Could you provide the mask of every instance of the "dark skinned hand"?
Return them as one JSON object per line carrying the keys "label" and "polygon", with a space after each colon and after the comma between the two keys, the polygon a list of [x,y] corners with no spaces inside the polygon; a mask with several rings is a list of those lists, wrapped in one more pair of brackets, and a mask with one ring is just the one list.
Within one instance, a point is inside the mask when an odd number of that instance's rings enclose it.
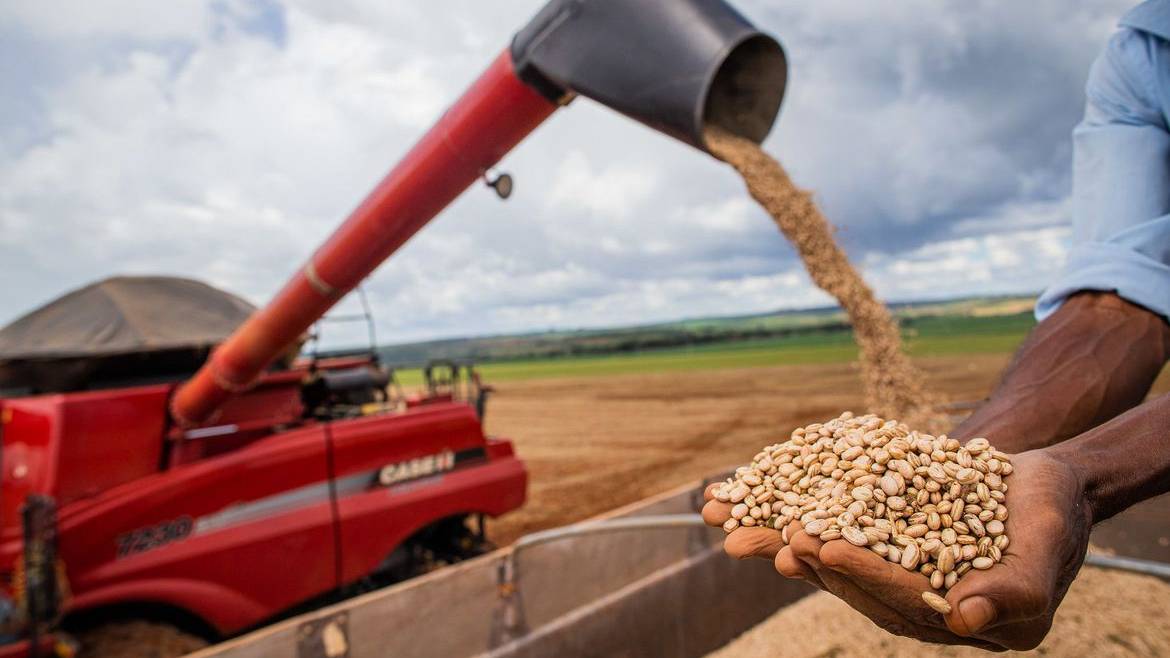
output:
{"label": "dark skinned hand", "polygon": [[[778,531],[766,528],[738,528],[727,536],[724,546],[727,554],[739,559],[754,557],[773,559],[778,571],[786,577],[801,578],[835,595],[888,631],[930,642],[971,645],[993,650],[1028,650],[1038,645],[1051,627],[1053,615],[1083,561],[1092,520],[1082,496],[1084,485],[1068,465],[1049,456],[1043,451],[1032,451],[1013,457],[1014,472],[1008,481],[1007,504],[1011,512],[1005,527],[1011,540],[1001,563],[984,572],[971,571],[945,595],[953,610],[945,617],[925,605],[920,594],[931,589],[925,576],[890,563],[872,552],[839,540],[824,542],[803,532],[798,521],[788,525],[786,545]],[[703,518],[709,525],[720,526],[730,516],[730,505],[711,499],[712,487],[707,487]]]}

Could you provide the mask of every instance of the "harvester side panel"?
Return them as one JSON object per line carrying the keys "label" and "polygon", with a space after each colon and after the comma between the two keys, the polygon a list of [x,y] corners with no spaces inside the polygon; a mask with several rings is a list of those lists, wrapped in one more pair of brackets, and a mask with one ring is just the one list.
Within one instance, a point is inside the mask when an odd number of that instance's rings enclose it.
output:
{"label": "harvester side panel", "polygon": [[[527,477],[509,442],[486,440],[473,410],[465,404],[448,402],[421,406],[406,412],[322,423],[257,438],[235,451],[165,470],[62,507],[59,520],[60,548],[74,597],[67,607],[70,612],[128,603],[166,603],[195,614],[226,635],[257,624],[290,607],[370,574],[395,548],[416,531],[453,515],[473,513],[500,515],[522,505]],[[232,401],[241,413],[251,395],[266,396],[259,390]],[[20,549],[15,538],[0,547],[5,556]],[[333,441],[336,478],[329,471],[329,442]],[[345,556],[342,579],[338,579],[339,556]],[[334,494],[341,521],[334,515]],[[204,439],[183,439],[192,445]],[[340,529],[341,551],[335,542]]]}
{"label": "harvester side panel", "polygon": [[235,631],[336,586],[336,553],[333,511],[330,503],[325,434],[320,424],[263,438],[240,450],[168,471],[107,492],[90,501],[62,508],[60,518],[61,551],[75,596],[73,610],[132,600],[165,602],[185,608],[225,632]]}
{"label": "harvester side panel", "polygon": [[524,501],[527,477],[523,465],[513,454],[507,442],[486,443],[478,419],[471,408],[461,402],[422,406],[390,423],[382,416],[331,425],[338,490],[343,583],[350,583],[370,573],[402,542],[417,531],[441,519],[461,514],[480,513],[496,516],[520,507]]}
{"label": "harvester side panel", "polygon": [[0,519],[6,537],[19,532],[19,511],[28,492],[53,495],[61,505],[157,472],[162,446],[161,438],[167,421],[166,401],[170,386],[151,386],[137,388],[8,399],[4,401],[3,453],[4,489]]}

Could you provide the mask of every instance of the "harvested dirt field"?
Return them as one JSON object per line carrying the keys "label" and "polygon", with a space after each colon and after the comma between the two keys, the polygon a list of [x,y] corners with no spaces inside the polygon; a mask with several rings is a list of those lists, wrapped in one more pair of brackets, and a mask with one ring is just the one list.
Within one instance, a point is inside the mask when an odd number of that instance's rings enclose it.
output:
{"label": "harvested dirt field", "polygon": [[[838,415],[842,410],[862,411],[862,394],[857,365],[845,363],[524,381],[500,383],[487,409],[488,433],[511,438],[530,469],[529,499],[524,508],[488,525],[491,538],[502,546],[524,533],[573,522],[734,466],[799,425]],[[976,400],[985,396],[1006,364],[1006,354],[918,359],[930,382],[950,400]]]}
{"label": "harvested dirt field", "polygon": [[[1060,657],[1170,656],[1170,618],[1164,612],[1170,605],[1170,585],[1151,577],[1088,567],[1082,570],[1056,615],[1052,630],[1040,647],[1030,652],[1006,652],[1004,656],[1036,655]],[[716,652],[709,654],[710,658],[735,658],[782,655],[791,658],[910,658],[918,656],[934,656],[950,658],[976,658],[996,655],[975,648],[931,645],[888,634],[829,594],[817,593],[787,607]]]}

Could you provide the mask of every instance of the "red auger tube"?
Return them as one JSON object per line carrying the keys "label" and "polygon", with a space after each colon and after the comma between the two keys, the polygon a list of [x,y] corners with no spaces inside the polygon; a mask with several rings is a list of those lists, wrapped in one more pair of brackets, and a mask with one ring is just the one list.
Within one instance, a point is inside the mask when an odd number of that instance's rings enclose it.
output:
{"label": "red auger tube", "polygon": [[182,426],[199,425],[211,419],[219,407],[235,393],[247,389],[274,359],[288,349],[311,325],[555,111],[558,107],[516,77],[510,53],[506,49],[293,277],[267,306],[257,312],[218,348],[200,370],[178,390],[171,403],[172,418]]}

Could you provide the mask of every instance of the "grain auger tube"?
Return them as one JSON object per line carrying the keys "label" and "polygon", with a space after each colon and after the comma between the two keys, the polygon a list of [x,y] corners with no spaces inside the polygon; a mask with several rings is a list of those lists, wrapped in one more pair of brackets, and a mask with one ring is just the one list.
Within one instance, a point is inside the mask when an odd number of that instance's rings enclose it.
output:
{"label": "grain auger tube", "polygon": [[778,41],[760,32],[723,0],[553,0],[516,34],[512,42],[394,168],[268,304],[249,318],[171,398],[171,417],[183,427],[197,426],[212,420],[219,407],[235,393],[248,389],[276,357],[290,348],[303,332],[557,109],[579,95],[589,97],[666,134],[706,151],[702,128],[711,124],[760,143],[767,135],[779,109],[786,83],[787,61]]}

